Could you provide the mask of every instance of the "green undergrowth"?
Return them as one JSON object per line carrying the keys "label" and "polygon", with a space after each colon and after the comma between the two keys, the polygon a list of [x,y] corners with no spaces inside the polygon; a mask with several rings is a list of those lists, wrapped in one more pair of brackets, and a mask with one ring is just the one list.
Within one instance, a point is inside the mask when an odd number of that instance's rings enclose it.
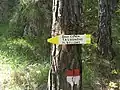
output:
{"label": "green undergrowth", "polygon": [[5,34],[9,26],[8,24],[0,24],[0,36],[4,34],[4,32]]}
{"label": "green undergrowth", "polygon": [[[0,25],[0,60],[0,90],[41,90],[41,89],[43,86],[46,87],[48,71],[49,70],[49,66],[48,61],[49,61],[48,57],[43,56],[44,53],[41,53],[40,51],[42,49],[39,44],[38,42],[38,44],[30,42],[29,41],[24,39],[25,38],[6,38],[4,34],[6,34],[5,31],[7,29],[6,25]],[[39,49],[40,47],[40,50]]]}

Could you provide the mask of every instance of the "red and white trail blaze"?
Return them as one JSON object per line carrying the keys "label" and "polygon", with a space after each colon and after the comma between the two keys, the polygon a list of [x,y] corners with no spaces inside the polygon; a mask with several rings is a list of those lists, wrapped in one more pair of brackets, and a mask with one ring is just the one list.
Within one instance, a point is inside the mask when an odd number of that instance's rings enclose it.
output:
{"label": "red and white trail blaze", "polygon": [[71,70],[66,70],[66,74],[67,78],[66,76],[67,80],[67,81],[71,86],[72,87],[76,84],[78,86],[79,86],[80,76],[80,70],[78,69],[73,69]]}

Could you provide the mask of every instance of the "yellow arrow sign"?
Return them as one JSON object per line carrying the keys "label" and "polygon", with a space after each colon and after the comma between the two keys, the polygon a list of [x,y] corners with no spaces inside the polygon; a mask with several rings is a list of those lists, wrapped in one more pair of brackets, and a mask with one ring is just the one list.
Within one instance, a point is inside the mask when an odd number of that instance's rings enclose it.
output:
{"label": "yellow arrow sign", "polygon": [[62,35],[56,36],[52,38],[50,38],[47,40],[49,43],[56,44],[91,44],[91,35],[89,34],[85,34],[83,35]]}
{"label": "yellow arrow sign", "polygon": [[47,39],[48,42],[51,43],[55,44],[59,44],[59,39],[60,37],[59,36],[55,36],[55,37]]}

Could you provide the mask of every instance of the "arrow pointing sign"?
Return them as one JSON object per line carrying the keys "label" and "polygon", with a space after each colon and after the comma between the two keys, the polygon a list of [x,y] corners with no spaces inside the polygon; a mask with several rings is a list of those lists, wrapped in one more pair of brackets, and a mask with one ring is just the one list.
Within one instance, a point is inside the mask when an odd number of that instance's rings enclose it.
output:
{"label": "arrow pointing sign", "polygon": [[47,40],[49,43],[56,44],[91,44],[91,35],[89,34],[85,34],[83,35],[62,35],[56,36],[52,38],[50,38]]}

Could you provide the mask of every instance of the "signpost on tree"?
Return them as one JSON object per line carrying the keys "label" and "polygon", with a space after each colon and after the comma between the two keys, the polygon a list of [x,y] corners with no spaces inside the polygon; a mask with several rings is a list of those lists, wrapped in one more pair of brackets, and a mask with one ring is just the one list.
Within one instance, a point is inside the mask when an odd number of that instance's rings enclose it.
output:
{"label": "signpost on tree", "polygon": [[[67,45],[70,44],[68,45],[79,44],[91,44],[91,35],[89,34],[86,35],[86,34],[82,35],[61,35],[50,38],[47,40],[49,43],[61,45],[63,44]],[[74,85],[78,85],[76,86],[79,87],[79,83],[81,75],[80,73],[80,69],[67,69],[65,72],[67,82],[71,85],[71,90],[74,90]],[[66,68],[66,65],[65,66]]]}
{"label": "signpost on tree", "polygon": [[91,40],[91,35],[85,35],[83,32],[82,28],[83,22],[82,18],[83,10],[83,0],[53,0],[53,9],[52,7],[53,12],[52,25],[51,33],[51,37],[52,38],[48,39],[48,42],[52,43],[51,52],[51,68],[50,70],[48,82],[49,82],[48,89],[49,90],[81,90],[82,78],[82,64],[81,55],[82,51],[81,44],[90,44]]}

